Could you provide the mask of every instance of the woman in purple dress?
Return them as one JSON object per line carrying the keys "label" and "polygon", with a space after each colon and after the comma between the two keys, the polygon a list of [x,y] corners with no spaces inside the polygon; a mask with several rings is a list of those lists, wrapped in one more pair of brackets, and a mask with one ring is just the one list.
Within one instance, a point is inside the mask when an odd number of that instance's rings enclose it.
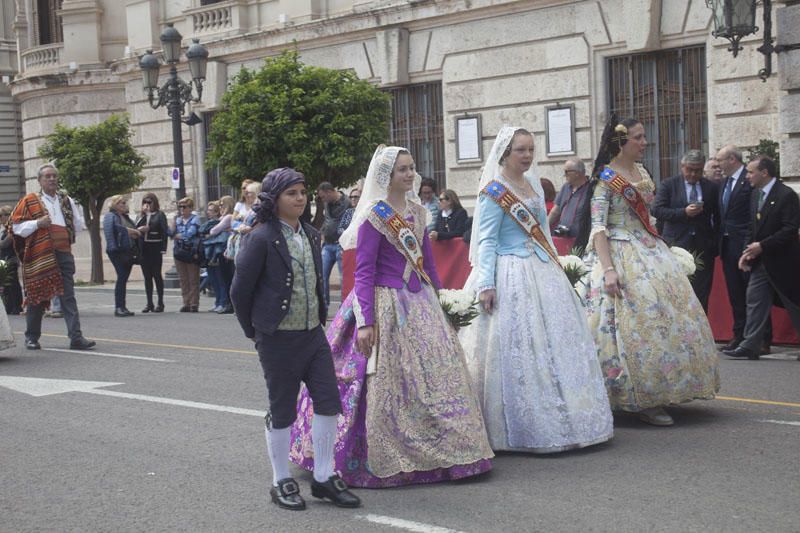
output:
{"label": "woman in purple dress", "polygon": [[[374,155],[366,178],[362,197],[349,228],[339,240],[344,249],[356,248],[355,288],[344,301],[327,332],[335,365],[344,413],[339,419],[335,457],[337,469],[349,486],[376,488],[457,479],[489,471],[492,454],[480,409],[472,387],[461,346],[438,301],[436,291],[440,286],[425,225],[426,213],[413,192],[416,174],[412,157],[404,148],[379,146]],[[304,389],[298,405],[299,416],[293,428],[291,460],[309,470],[313,468],[313,448],[311,440],[312,401]]]}

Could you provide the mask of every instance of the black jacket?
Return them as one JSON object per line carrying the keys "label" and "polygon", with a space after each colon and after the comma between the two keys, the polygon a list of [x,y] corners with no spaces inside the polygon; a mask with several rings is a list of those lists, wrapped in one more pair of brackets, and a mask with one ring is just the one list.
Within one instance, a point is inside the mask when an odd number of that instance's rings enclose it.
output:
{"label": "black jacket", "polygon": [[[154,213],[151,217],[148,231],[145,237],[140,239],[142,245],[146,244],[150,246],[158,243],[153,241],[160,241],[160,252],[166,252],[168,243],[168,234],[167,236],[168,225],[166,215],[160,210]],[[144,226],[147,220],[146,216],[140,215],[135,224],[137,228]]]}
{"label": "black jacket", "polygon": [[752,191],[752,187],[746,177],[747,172],[744,168],[731,192],[727,210],[722,209],[722,201],[726,179],[719,184],[719,206],[720,220],[719,233],[720,237],[727,236],[733,246],[743,248],[745,243],[745,235],[750,222],[750,202]]}
{"label": "black jacket", "polygon": [[[660,185],[652,209],[652,213],[662,225],[661,235],[670,246],[675,245],[691,251],[705,252],[705,259],[716,256],[718,238],[717,231],[719,224],[719,205],[718,201],[719,189],[718,185],[702,177],[698,183],[702,193],[703,203],[703,212],[695,217],[686,216],[685,208],[689,205],[683,176],[679,175],[664,180]],[[691,233],[696,233],[693,240]]]}
{"label": "black jacket", "polygon": [[774,287],[796,305],[800,305],[800,240],[797,235],[800,224],[800,201],[795,191],[778,180],[773,186],[766,198],[760,212],[758,210],[758,191],[754,189],[750,209],[750,223],[746,236],[746,243],[760,242],[763,252],[751,265],[755,266],[762,260],[768,276]]}
{"label": "black jacket", "polygon": [[435,224],[435,230],[437,233],[437,240],[447,240],[456,237],[463,236],[466,229],[468,215],[464,207],[453,211],[449,217],[444,217],[442,211],[439,211]]}
{"label": "black jacket", "polygon": [[[293,271],[291,265],[292,260],[278,220],[255,225],[252,231],[242,238],[239,251],[236,257],[236,267],[230,293],[231,300],[237,317],[246,337],[253,338],[257,330],[271,336],[288,313],[291,301]],[[323,290],[320,233],[308,224],[302,224],[311,244],[313,257],[317,276],[316,291],[319,307],[319,317],[321,324],[325,324],[327,314]]]}

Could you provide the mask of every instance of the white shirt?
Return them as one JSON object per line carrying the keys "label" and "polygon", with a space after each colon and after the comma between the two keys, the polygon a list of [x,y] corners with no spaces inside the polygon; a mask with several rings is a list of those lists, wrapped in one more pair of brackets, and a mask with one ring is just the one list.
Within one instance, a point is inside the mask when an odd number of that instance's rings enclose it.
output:
{"label": "white shirt", "polygon": [[302,230],[302,224],[298,224],[296,229],[289,224],[282,220],[280,220],[282,225],[288,228],[292,231],[292,237],[295,242],[299,245],[301,250],[305,253],[304,246],[304,240],[301,232]]}
{"label": "white shirt", "polygon": [[764,194],[764,199],[766,199],[777,180],[777,178],[773,177],[768,183],[761,188]]}
{"label": "white shirt", "polygon": [[694,184],[691,184],[684,180],[687,202],[691,202],[691,192],[693,187],[696,186],[697,197],[696,200],[698,202],[702,202],[703,198],[702,189],[699,181]]}
{"label": "white shirt", "polygon": [[730,189],[731,191],[734,189],[738,182],[744,172],[745,168],[744,166],[740,166],[730,177],[732,178],[732,181]]}
{"label": "white shirt", "polygon": [[[58,195],[52,196],[46,194],[42,191],[40,198],[51,220],[51,224],[66,227],[66,223],[59,199]],[[36,219],[13,224],[13,228],[14,234],[22,238],[26,238],[34,233],[38,228],[38,223]],[[73,198],[69,198],[73,213],[73,220],[75,232],[85,229],[85,223],[80,210],[72,199]]]}

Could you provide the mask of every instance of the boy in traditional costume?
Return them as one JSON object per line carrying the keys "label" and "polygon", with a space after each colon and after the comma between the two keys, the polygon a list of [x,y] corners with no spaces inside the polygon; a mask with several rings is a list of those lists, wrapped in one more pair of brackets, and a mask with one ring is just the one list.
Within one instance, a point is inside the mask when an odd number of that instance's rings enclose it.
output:
{"label": "boy in traditional costume", "polygon": [[334,447],[336,440],[337,415],[342,412],[331,353],[323,328],[327,314],[323,292],[320,243],[320,235],[312,226],[300,222],[307,200],[304,176],[290,168],[280,168],[269,172],[263,181],[258,206],[254,207],[258,223],[242,240],[236,260],[236,269],[231,289],[231,298],[237,317],[246,336],[255,341],[267,386],[269,399],[265,433],[273,474],[273,485],[270,491],[272,501],[283,509],[302,510],[306,507],[297,483],[289,474],[290,431],[296,416],[297,397],[301,382],[305,383],[317,408],[312,423],[313,449],[316,462],[311,489],[312,496],[329,500],[339,507],[359,507],[360,501],[334,471]]}

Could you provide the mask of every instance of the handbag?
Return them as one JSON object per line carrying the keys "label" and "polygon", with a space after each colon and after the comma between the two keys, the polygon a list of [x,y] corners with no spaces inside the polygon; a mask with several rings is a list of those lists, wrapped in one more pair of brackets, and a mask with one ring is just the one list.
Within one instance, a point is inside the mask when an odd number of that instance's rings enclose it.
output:
{"label": "handbag", "polygon": [[193,243],[189,246],[181,246],[174,249],[173,255],[176,260],[188,263],[200,264],[202,262],[201,251],[199,244],[199,239],[194,239]]}

